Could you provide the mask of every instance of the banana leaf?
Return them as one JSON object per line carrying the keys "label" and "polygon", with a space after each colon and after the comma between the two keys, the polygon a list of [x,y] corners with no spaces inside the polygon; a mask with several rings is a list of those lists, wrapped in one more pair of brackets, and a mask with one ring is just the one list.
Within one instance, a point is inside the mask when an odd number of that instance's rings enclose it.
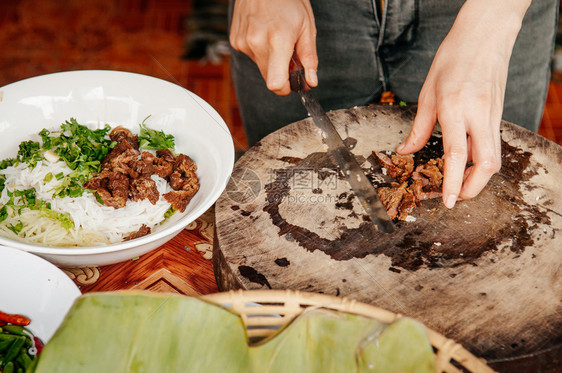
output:
{"label": "banana leaf", "polygon": [[386,325],[376,320],[350,314],[318,309],[311,309],[305,311],[277,334],[255,346],[250,348],[250,359],[253,372],[273,373],[286,372],[328,373],[333,372],[357,372],[357,365],[355,357],[355,351],[365,337],[371,333],[379,333]]}
{"label": "banana leaf", "polygon": [[133,373],[152,372],[248,372],[247,338],[243,322],[239,316],[229,311],[194,298],[171,295],[123,293],[98,293],[79,297],[51,340],[47,343],[38,358],[34,372],[41,373],[98,372],[128,372]]}
{"label": "banana leaf", "polygon": [[406,318],[400,318],[386,327],[380,334],[373,334],[366,337],[358,350],[359,371],[363,372],[378,373],[400,373],[417,372],[421,373],[428,372],[436,372],[436,365],[432,347],[428,339],[425,327],[420,323],[412,319]]}
{"label": "banana leaf", "polygon": [[432,347],[428,340],[425,328],[422,324],[412,319],[402,318],[389,325],[380,322],[376,320],[346,313],[319,309],[311,309],[305,311],[291,323],[275,335],[250,348],[250,363],[254,372],[264,373],[301,372],[311,373],[348,372],[397,373],[424,373],[437,372]]}
{"label": "banana leaf", "polygon": [[434,356],[423,325],[413,320],[403,318],[389,325],[370,318],[318,308],[308,309],[270,337],[256,344],[249,344],[242,318],[230,310],[195,298],[142,292],[89,293],[78,298],[54,336],[47,344],[29,372],[42,373],[93,372],[132,373],[155,372],[226,372],[230,373],[321,372],[401,372],[436,372]]}

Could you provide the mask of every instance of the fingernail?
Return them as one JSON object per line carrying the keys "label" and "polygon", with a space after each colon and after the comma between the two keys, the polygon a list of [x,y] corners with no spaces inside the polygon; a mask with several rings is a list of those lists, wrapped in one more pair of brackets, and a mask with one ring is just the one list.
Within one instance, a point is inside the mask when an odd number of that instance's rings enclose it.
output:
{"label": "fingernail", "polygon": [[402,152],[405,147],[405,143],[400,144],[396,149],[396,152],[400,153],[401,152]]}
{"label": "fingernail", "polygon": [[450,209],[453,208],[457,200],[457,196],[455,195],[448,195],[445,200],[444,203],[446,207]]}
{"label": "fingernail", "polygon": [[313,86],[317,86],[318,82],[318,79],[316,70],[312,69],[308,69],[310,70],[307,70],[307,78],[309,85]]}

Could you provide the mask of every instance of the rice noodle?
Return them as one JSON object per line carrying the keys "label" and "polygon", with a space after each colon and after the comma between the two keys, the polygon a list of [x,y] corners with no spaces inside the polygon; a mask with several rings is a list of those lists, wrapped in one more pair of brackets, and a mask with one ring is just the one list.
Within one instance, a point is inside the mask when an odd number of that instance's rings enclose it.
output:
{"label": "rice noodle", "polygon": [[[25,164],[8,167],[0,172],[6,176],[5,187],[0,196],[0,206],[5,205],[9,200],[8,191],[35,189],[37,199],[50,202],[52,210],[61,213],[68,213],[74,222],[74,228],[65,229],[58,220],[43,216],[38,210],[24,209],[19,214],[9,209],[9,217],[0,223],[0,235],[22,241],[51,246],[89,246],[120,242],[129,234],[136,231],[144,224],[151,228],[163,221],[170,205],[162,195],[172,189],[165,180],[156,175],[151,176],[155,182],[160,195],[159,199],[154,206],[146,199],[135,201],[129,200],[125,207],[117,209],[99,204],[93,194],[85,193],[80,197],[53,198],[54,189],[61,183],[54,177],[48,183],[44,182],[46,176],[50,173],[54,175],[62,173],[66,175],[72,171],[61,161],[52,163],[44,161],[39,161],[34,169]],[[23,223],[24,227],[18,235],[7,227],[18,224],[19,220]]]}

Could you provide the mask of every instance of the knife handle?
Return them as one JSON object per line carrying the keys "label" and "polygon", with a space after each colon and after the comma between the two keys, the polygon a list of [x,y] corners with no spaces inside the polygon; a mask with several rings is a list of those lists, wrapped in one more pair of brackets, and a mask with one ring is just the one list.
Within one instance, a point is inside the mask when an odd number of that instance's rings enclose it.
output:
{"label": "knife handle", "polygon": [[310,88],[306,82],[304,68],[300,60],[297,55],[296,51],[294,51],[291,59],[289,65],[289,79],[290,83],[291,91],[298,92],[302,92],[310,90]]}

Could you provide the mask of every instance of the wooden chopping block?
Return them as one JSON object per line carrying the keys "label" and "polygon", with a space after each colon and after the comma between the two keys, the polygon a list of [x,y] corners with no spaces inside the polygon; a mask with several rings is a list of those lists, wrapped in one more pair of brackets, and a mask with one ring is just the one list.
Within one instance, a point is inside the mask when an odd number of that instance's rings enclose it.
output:
{"label": "wooden chopping block", "polygon": [[[339,173],[324,144],[320,132],[309,118],[287,126],[266,137],[243,155],[236,164],[230,183],[216,204],[216,229],[214,253],[214,267],[219,289],[291,289],[345,296],[415,318],[490,361],[502,361],[546,350],[562,344],[562,148],[540,136],[507,122],[502,123],[502,167],[476,199],[458,202],[451,211],[444,207],[439,199],[423,201],[407,221],[398,221],[396,232],[388,235],[380,233],[373,227],[346,180]],[[410,132],[415,109],[374,105],[330,112],[329,116],[375,186],[389,181],[371,155],[372,151],[392,151]],[[437,129],[425,148],[416,155],[416,162],[443,155],[440,133]]]}

